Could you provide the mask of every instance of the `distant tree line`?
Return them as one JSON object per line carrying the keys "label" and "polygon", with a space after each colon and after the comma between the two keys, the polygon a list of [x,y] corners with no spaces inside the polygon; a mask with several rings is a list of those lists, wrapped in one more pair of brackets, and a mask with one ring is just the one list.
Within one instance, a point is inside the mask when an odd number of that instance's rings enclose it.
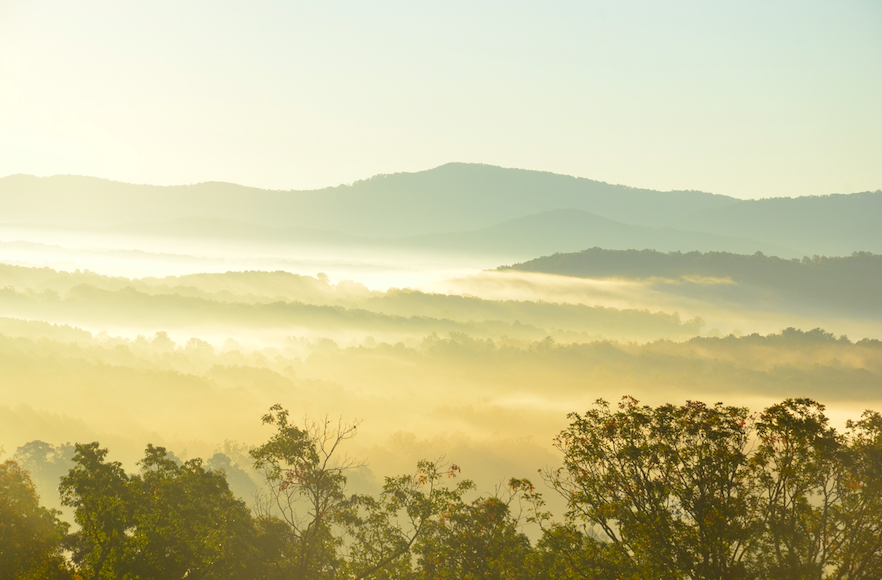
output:
{"label": "distant tree line", "polygon": [[[25,579],[397,579],[783,579],[882,579],[882,415],[868,410],[841,433],[830,426],[822,405],[810,399],[788,399],[755,415],[745,408],[690,402],[649,408],[626,396],[616,407],[600,400],[585,414],[570,414],[570,425],[554,441],[564,458],[560,469],[540,471],[546,486],[566,499],[567,512],[556,520],[532,482],[516,478],[494,493],[478,495],[472,482],[458,477],[459,467],[438,461],[420,461],[414,474],[386,478],[381,492],[373,495],[348,493],[346,473],[357,465],[340,449],[356,432],[357,424],[322,422],[294,426],[286,409],[274,405],[262,420],[275,430],[269,440],[250,451],[250,458],[265,476],[266,488],[252,509],[231,492],[225,471],[207,468],[199,458],[181,462],[164,448],[148,445],[137,473],[129,474],[96,442],[61,448],[29,444],[0,466],[0,580]],[[60,520],[60,511],[41,507],[30,475],[23,467],[42,453],[51,472],[58,465],[57,451],[73,464],[58,480],[62,504],[73,511],[74,527]],[[537,526],[533,542],[524,531],[527,524]]]}
{"label": "distant tree line", "polygon": [[882,307],[882,255],[865,252],[855,252],[848,256],[836,257],[815,256],[798,259],[785,259],[757,252],[751,255],[722,252],[661,252],[654,250],[609,250],[596,247],[579,252],[554,254],[498,269],[546,273],[589,278],[618,278],[639,279],[654,278],[677,279],[686,277],[729,278],[735,282],[780,292],[782,296],[807,298],[823,302],[828,306],[848,306],[857,310]]}

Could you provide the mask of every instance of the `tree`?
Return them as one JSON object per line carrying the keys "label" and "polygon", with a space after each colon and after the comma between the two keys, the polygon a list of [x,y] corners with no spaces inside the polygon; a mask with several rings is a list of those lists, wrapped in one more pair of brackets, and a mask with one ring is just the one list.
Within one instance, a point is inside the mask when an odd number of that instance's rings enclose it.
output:
{"label": "tree", "polygon": [[680,407],[664,405],[653,410],[626,396],[615,413],[603,400],[584,415],[570,414],[571,426],[558,437],[556,445],[564,452],[564,468],[551,474],[550,484],[567,499],[570,520],[593,523],[605,537],[619,561],[644,576],[656,578],[744,578],[745,572],[742,560],[747,542],[755,530],[755,523],[745,509],[748,498],[747,458],[750,418],[746,409],[690,402]]}
{"label": "tree", "polygon": [[529,539],[520,530],[519,516],[512,513],[511,506],[519,497],[522,490],[532,491],[532,484],[525,480],[511,480],[506,493],[477,498],[471,502],[464,502],[461,492],[474,486],[462,487],[444,497],[444,505],[437,518],[429,520],[415,550],[420,568],[419,578],[445,580],[512,580],[532,578],[527,567],[527,562],[532,550]]}
{"label": "tree", "polygon": [[250,513],[244,503],[237,499],[230,491],[223,473],[204,469],[199,458],[180,464],[172,459],[164,448],[148,445],[144,458],[139,462],[141,473],[130,478],[129,485],[134,504],[126,567],[133,578],[152,579],[203,578],[240,578],[255,565],[254,531]]}
{"label": "tree", "polygon": [[641,577],[634,569],[630,560],[616,544],[600,540],[575,522],[555,524],[545,528],[531,556],[529,568],[537,580],[611,580],[636,579]]}
{"label": "tree", "polygon": [[63,505],[74,508],[74,520],[81,528],[71,536],[71,545],[74,561],[83,577],[93,580],[120,578],[119,571],[125,568],[128,539],[127,532],[132,526],[133,503],[130,498],[129,479],[119,462],[106,462],[107,449],[102,449],[97,442],[75,445],[74,466],[61,480],[59,488]]}
{"label": "tree", "polygon": [[[590,562],[604,570],[614,567],[620,577],[686,578],[859,579],[879,578],[882,560],[882,417],[869,411],[859,422],[850,422],[844,436],[830,426],[822,405],[809,399],[788,399],[752,417],[746,409],[690,402],[678,408],[669,404],[651,409],[626,396],[614,413],[603,400],[585,415],[571,414],[572,425],[560,434],[557,445],[564,453],[564,467],[548,475],[550,482],[568,501],[567,524],[544,535],[539,552],[557,546],[569,553],[569,572],[584,569]],[[605,537],[603,546],[585,540],[580,524],[591,524]]]}
{"label": "tree", "polygon": [[267,442],[251,452],[257,468],[265,471],[267,491],[258,507],[259,527],[262,531],[262,551],[272,553],[273,568],[278,577],[300,580],[384,578],[413,578],[409,555],[417,542],[426,532],[430,521],[438,518],[451,502],[456,502],[473,485],[468,480],[451,487],[442,484],[444,478],[454,478],[459,470],[455,465],[445,466],[441,460],[419,462],[416,474],[386,478],[383,490],[377,497],[346,493],[346,471],[361,464],[341,454],[340,446],[356,434],[358,423],[329,422],[307,423],[302,429],[290,423],[288,411],[275,404],[263,418],[264,423],[275,427],[276,431]]}
{"label": "tree", "polygon": [[248,508],[229,491],[223,473],[204,469],[199,458],[179,464],[163,447],[148,446],[140,463],[141,473],[129,477],[118,462],[105,462],[107,450],[100,448],[98,443],[76,444],[75,466],[62,480],[61,491],[64,504],[74,508],[74,518],[81,528],[71,536],[73,559],[83,577],[94,579],[127,578],[133,580],[212,579],[248,577],[259,578],[261,566],[256,561],[256,534]]}
{"label": "tree", "polygon": [[258,516],[265,521],[263,528],[285,532],[279,546],[284,546],[277,565],[291,578],[314,579],[333,578],[341,564],[336,552],[343,541],[334,533],[333,525],[347,507],[345,471],[355,464],[347,458],[339,458],[338,449],[341,443],[355,435],[357,424],[338,423],[335,428],[327,419],[323,424],[313,423],[302,429],[290,423],[288,412],[279,405],[274,405],[262,419],[263,423],[274,426],[277,430],[266,443],[251,451],[256,468],[264,470],[267,484],[266,491],[258,505]]}
{"label": "tree", "polygon": [[835,568],[829,577],[833,579],[856,580],[869,580],[882,577],[882,416],[878,412],[866,411],[860,420],[847,422],[846,444],[848,448],[842,477],[836,482],[840,500],[834,507],[833,519],[837,524],[827,540],[838,548],[830,559]]}
{"label": "tree", "polygon": [[62,542],[69,526],[58,519],[58,511],[39,506],[39,499],[28,473],[15,461],[8,460],[0,464],[0,580],[58,580],[72,577],[62,554]]}
{"label": "tree", "polygon": [[462,505],[462,495],[475,487],[471,480],[461,480],[454,486],[444,485],[444,480],[456,478],[460,470],[455,464],[446,465],[441,461],[419,461],[415,474],[386,478],[382,493],[377,497],[353,494],[350,499],[350,509],[342,513],[341,523],[347,534],[345,563],[342,569],[342,577],[357,580],[368,578],[394,578],[400,580],[422,578],[421,574],[413,570],[411,553],[416,552],[423,559],[422,553],[436,543],[429,537],[438,535],[440,522],[458,506]]}
{"label": "tree", "polygon": [[809,399],[789,399],[765,409],[756,425],[759,445],[751,460],[753,480],[756,484],[755,510],[762,523],[762,533],[757,534],[753,559],[758,573],[770,578],[821,578],[838,547],[827,540],[835,524],[835,511],[831,509],[841,496],[836,482],[841,479],[845,447],[842,440],[830,426],[822,405]]}

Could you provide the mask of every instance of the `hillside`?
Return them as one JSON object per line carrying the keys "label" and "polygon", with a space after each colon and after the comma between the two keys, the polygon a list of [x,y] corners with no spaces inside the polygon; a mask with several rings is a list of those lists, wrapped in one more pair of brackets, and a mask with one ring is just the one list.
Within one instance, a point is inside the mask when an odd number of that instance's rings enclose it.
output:
{"label": "hillside", "polygon": [[708,300],[714,297],[743,302],[757,301],[782,303],[782,308],[801,301],[814,307],[862,314],[869,318],[878,318],[882,310],[882,255],[858,253],[845,257],[821,257],[787,260],[762,254],[742,255],[723,252],[699,252],[619,251],[594,248],[575,253],[563,253],[539,258],[499,269],[599,279],[627,279],[648,280],[671,293],[703,294]]}
{"label": "hillside", "polygon": [[821,254],[846,256],[855,251],[870,251],[882,254],[882,228],[879,224],[882,213],[882,191],[842,195],[812,196],[796,198],[778,198],[742,201],[736,204],[700,210],[671,222],[674,227],[731,236],[735,235],[758,239],[769,243],[801,248],[807,254]]}

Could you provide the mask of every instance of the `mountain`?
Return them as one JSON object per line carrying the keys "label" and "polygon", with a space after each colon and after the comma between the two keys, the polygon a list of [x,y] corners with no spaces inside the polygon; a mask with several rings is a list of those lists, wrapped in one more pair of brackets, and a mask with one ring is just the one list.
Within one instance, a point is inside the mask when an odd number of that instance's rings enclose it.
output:
{"label": "mountain", "polygon": [[103,226],[137,222],[157,222],[192,217],[226,219],[276,227],[302,227],[339,231],[355,235],[397,237],[476,229],[491,226],[507,220],[554,209],[582,209],[614,220],[643,225],[660,225],[698,210],[714,208],[737,200],[701,192],[657,192],[543,172],[469,164],[452,163],[427,171],[377,176],[351,184],[311,191],[269,191],[223,183],[206,183],[182,186],[134,185],[93,178],[74,176],[38,177],[18,175],[0,179],[0,203],[4,207],[2,223],[38,223],[73,226]]}
{"label": "mountain", "polygon": [[876,223],[882,212],[882,191],[854,194],[747,201],[696,191],[658,192],[543,172],[471,164],[451,163],[427,171],[381,175],[351,184],[310,191],[270,191],[224,183],[171,186],[136,185],[80,176],[34,177],[20,174],[0,179],[0,224],[50,224],[60,226],[130,228],[133,223],[179,222],[172,229],[186,228],[187,219],[194,229],[189,236],[222,235],[240,236],[250,226],[285,229],[272,235],[320,243],[356,243],[355,237],[401,239],[419,246],[468,248],[472,241],[498,248],[531,248],[532,255],[590,247],[722,250],[749,253],[759,250],[789,256],[808,254],[846,255],[854,251],[882,252],[882,230]]}
{"label": "mountain", "polygon": [[706,208],[673,220],[670,225],[680,228],[729,235],[737,235],[760,240],[770,243],[800,248],[805,254],[848,255],[856,251],[882,252],[882,191],[793,198],[777,198],[742,201],[722,207]]}

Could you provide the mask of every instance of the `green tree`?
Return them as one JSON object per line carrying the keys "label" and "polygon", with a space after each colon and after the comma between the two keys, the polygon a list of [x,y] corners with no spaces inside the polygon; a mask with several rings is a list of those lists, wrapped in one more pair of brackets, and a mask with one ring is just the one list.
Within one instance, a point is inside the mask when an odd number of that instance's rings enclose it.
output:
{"label": "green tree", "polygon": [[809,399],[789,399],[764,411],[757,426],[760,445],[753,459],[759,490],[757,504],[765,519],[766,526],[757,547],[756,562],[759,575],[770,578],[792,579],[812,579],[817,578],[867,580],[882,577],[882,416],[867,410],[860,421],[848,421],[845,434],[840,435],[830,426],[822,405]]}
{"label": "green tree", "polygon": [[284,532],[278,544],[283,547],[277,566],[286,577],[298,579],[315,579],[334,578],[341,562],[336,552],[343,542],[333,529],[336,520],[349,505],[345,492],[346,478],[344,472],[355,464],[347,458],[339,458],[339,445],[356,434],[357,425],[340,423],[335,427],[327,420],[322,424],[312,424],[302,429],[290,423],[289,413],[279,405],[274,405],[262,419],[263,423],[274,426],[276,431],[267,442],[251,451],[256,468],[263,470],[267,483],[266,490],[257,507],[264,529]]}
{"label": "green tree", "polygon": [[68,578],[72,576],[62,555],[62,543],[68,528],[67,524],[59,520],[57,510],[47,509],[39,505],[39,499],[28,473],[15,461],[8,460],[0,464],[0,580],[48,580]]}
{"label": "green tree", "polygon": [[148,445],[139,474],[128,476],[118,462],[106,462],[107,450],[99,447],[98,443],[76,444],[75,465],[63,479],[60,488],[64,504],[74,508],[74,518],[81,528],[71,536],[73,559],[82,576],[92,579],[168,580],[187,579],[261,578],[264,569],[258,561],[257,535],[248,508],[229,491],[223,473],[204,469],[199,458],[179,464],[164,448]]}
{"label": "green tree", "polygon": [[[619,577],[687,578],[838,579],[878,579],[882,563],[882,422],[878,413],[867,412],[861,421],[849,422],[846,434],[839,434],[830,426],[822,405],[810,399],[789,399],[766,409],[755,419],[745,409],[690,402],[682,406],[645,407],[626,397],[615,412],[602,400],[585,415],[571,414],[572,425],[560,434],[557,445],[564,453],[564,467],[550,474],[549,481],[568,501],[567,524],[547,531],[538,549],[541,555],[560,549],[568,555],[564,564],[545,568],[555,573],[602,577],[596,569],[617,568]],[[580,525],[593,525],[606,540],[603,546],[586,540]]]}
{"label": "green tree", "polygon": [[462,505],[462,495],[473,489],[475,485],[469,480],[460,480],[455,486],[447,485],[444,481],[456,478],[460,470],[457,465],[445,465],[442,460],[418,462],[415,474],[387,478],[380,496],[354,495],[350,497],[350,508],[342,513],[341,524],[347,535],[345,542],[345,561],[341,577],[357,580],[366,578],[406,580],[419,578],[423,576],[413,569],[411,554],[415,552],[422,559],[421,551],[436,543],[430,538],[438,535],[438,524],[457,506]]}
{"label": "green tree", "polygon": [[764,410],[756,426],[759,445],[751,460],[754,471],[752,478],[756,485],[755,510],[763,525],[752,554],[758,574],[768,578],[793,579],[810,579],[822,577],[838,547],[828,542],[828,535],[835,526],[835,505],[840,497],[836,482],[841,479],[845,449],[842,438],[837,435],[824,414],[824,406],[810,399],[789,399]]}
{"label": "green tree", "polygon": [[834,506],[833,518],[836,524],[826,540],[837,549],[831,559],[834,568],[829,578],[837,580],[868,580],[882,578],[882,416],[878,412],[866,411],[860,420],[847,422],[846,443],[848,447],[843,473],[836,483],[840,501]]}
{"label": "green tree", "polygon": [[531,556],[529,569],[536,580],[612,580],[637,579],[641,577],[634,568],[628,554],[617,544],[600,540],[582,526],[574,522],[562,524],[553,524],[545,528]]}
{"label": "green tree", "polygon": [[223,473],[204,469],[199,458],[180,464],[172,459],[164,448],[148,445],[144,459],[140,460],[141,472],[129,480],[130,496],[134,504],[132,512],[132,529],[129,535],[128,561],[126,567],[132,578],[149,579],[209,579],[238,578],[250,571],[255,578],[255,533],[248,508],[231,493]]}
{"label": "green tree", "polygon": [[444,466],[441,461],[421,461],[415,474],[387,478],[381,493],[377,497],[346,493],[346,471],[360,464],[342,454],[340,446],[356,434],[357,424],[333,423],[327,420],[300,428],[289,422],[289,412],[275,404],[262,421],[277,429],[268,441],[251,452],[257,468],[264,470],[268,489],[258,507],[261,551],[271,554],[271,568],[276,577],[300,580],[386,578],[413,578],[409,554],[428,528],[428,524],[473,485],[465,480],[453,487],[443,484],[444,479],[454,477],[459,469],[455,466]]}
{"label": "green tree", "polygon": [[133,503],[130,496],[129,479],[119,462],[106,462],[107,449],[102,449],[97,442],[76,445],[73,459],[75,466],[61,480],[59,488],[63,505],[74,508],[74,518],[80,529],[71,536],[72,558],[82,576],[90,580],[113,579],[121,577],[120,571],[125,569],[128,544],[128,532],[132,526]]}
{"label": "green tree", "polygon": [[618,562],[648,578],[742,579],[746,574],[742,561],[747,543],[755,531],[755,524],[746,508],[749,494],[748,455],[750,417],[746,409],[690,402],[681,407],[666,405],[653,409],[626,397],[615,412],[603,400],[584,415],[570,414],[571,424],[557,439],[557,446],[564,452],[564,467],[550,475],[549,483],[567,499],[569,520],[592,523],[612,546]]}
{"label": "green tree", "polygon": [[463,501],[462,492],[474,486],[461,487],[444,497],[444,506],[437,517],[427,522],[425,531],[415,549],[420,569],[419,578],[438,580],[513,580],[531,578],[527,565],[532,549],[529,539],[520,530],[521,523],[518,516],[512,513],[511,506],[519,498],[521,489],[527,487],[532,491],[532,485],[524,480],[511,480],[508,487],[508,493],[478,498],[470,502]]}

